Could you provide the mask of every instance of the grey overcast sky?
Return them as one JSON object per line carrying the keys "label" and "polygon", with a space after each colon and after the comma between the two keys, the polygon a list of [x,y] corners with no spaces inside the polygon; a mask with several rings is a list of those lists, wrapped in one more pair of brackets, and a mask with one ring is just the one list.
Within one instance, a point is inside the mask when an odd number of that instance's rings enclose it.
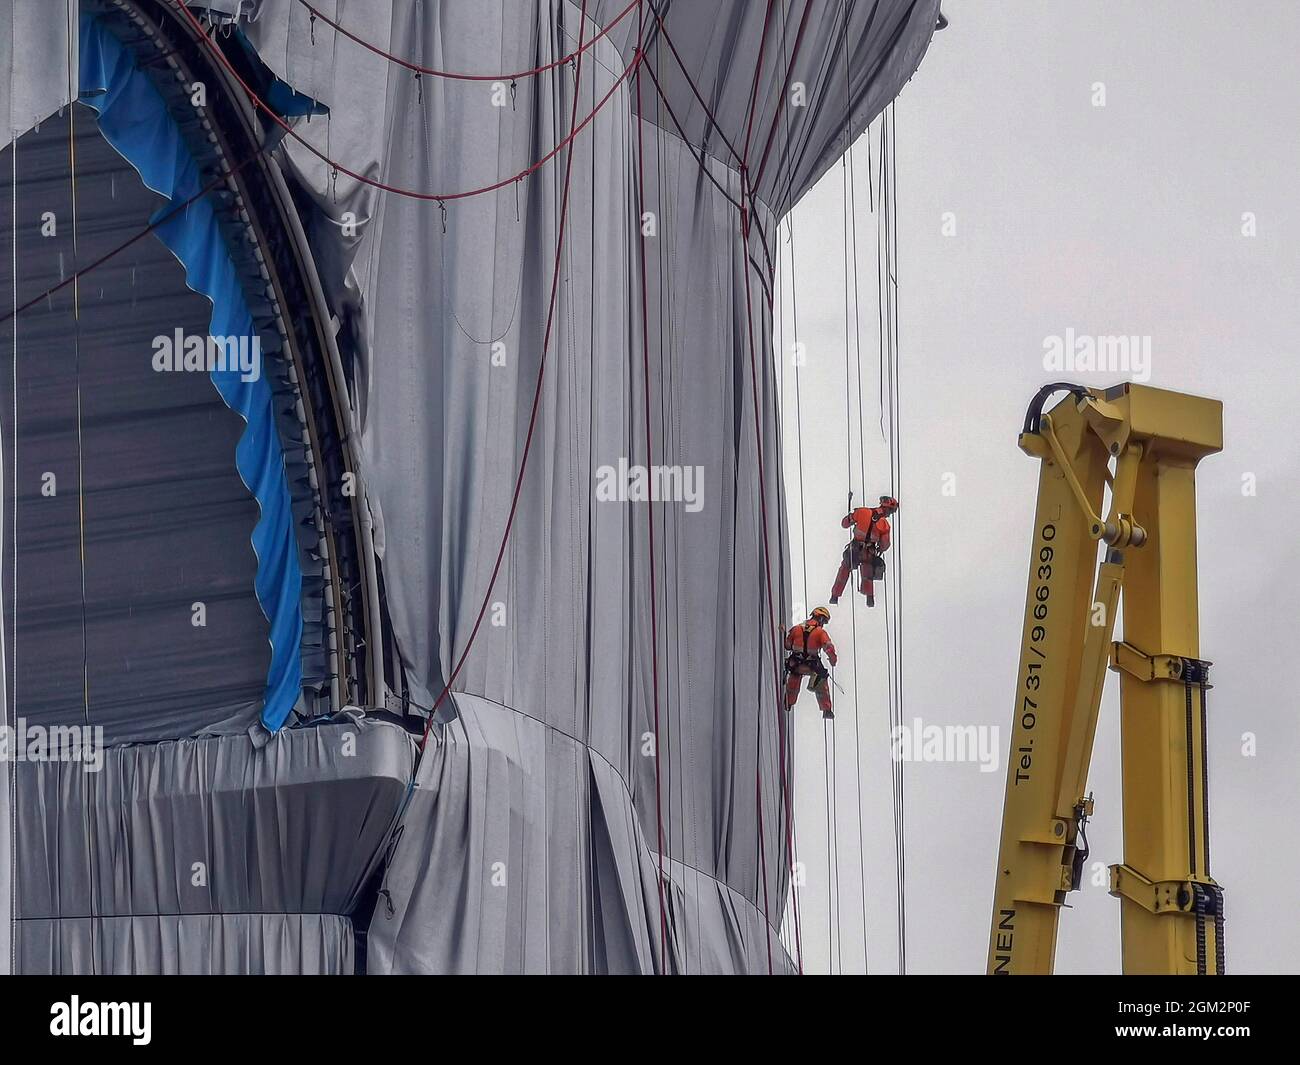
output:
{"label": "grey overcast sky", "polygon": [[[1214,662],[1209,708],[1212,872],[1226,890],[1228,971],[1297,971],[1300,922],[1286,901],[1300,875],[1300,849],[1293,844],[1300,787],[1300,716],[1294,676],[1300,613],[1298,402],[1300,101],[1295,77],[1300,5],[1289,1],[944,0],[949,20],[896,104],[902,475],[904,721],[999,726],[996,773],[972,763],[905,763],[908,972],[979,972],[984,966],[1038,464],[1015,448],[1019,424],[1034,389],[1059,375],[1044,370],[1044,338],[1065,333],[1151,337],[1151,384],[1222,399],[1226,449],[1199,467],[1201,655]],[[822,724],[809,694],[796,706],[797,842],[808,879],[800,900],[806,970],[863,971],[863,903],[869,971],[896,970],[895,870],[886,694],[884,612],[857,603],[855,623],[842,601],[831,630],[846,660],[856,654],[862,824],[859,832],[853,700],[837,693],[838,891],[828,873],[825,763]],[[838,559],[846,479],[844,169],[835,166],[795,209],[784,259],[777,344],[783,344],[785,467],[795,601],[825,602]],[[868,205],[866,142],[854,147],[868,497],[888,489],[887,452],[877,425],[876,226]],[[1100,876],[1063,910],[1056,965],[1059,972],[1119,971],[1119,908]],[[1095,869],[1121,860],[1117,684],[1110,676],[1089,780],[1097,801],[1091,836]],[[808,362],[801,374],[808,595],[802,588],[801,504],[795,434],[792,291]],[[1086,385],[1114,384],[1122,374],[1074,373]],[[838,935],[831,953],[828,907],[838,902]],[[955,235],[943,235],[944,212],[955,215]],[[851,665],[837,679],[852,692]],[[1257,233],[1242,233],[1248,211]]]}

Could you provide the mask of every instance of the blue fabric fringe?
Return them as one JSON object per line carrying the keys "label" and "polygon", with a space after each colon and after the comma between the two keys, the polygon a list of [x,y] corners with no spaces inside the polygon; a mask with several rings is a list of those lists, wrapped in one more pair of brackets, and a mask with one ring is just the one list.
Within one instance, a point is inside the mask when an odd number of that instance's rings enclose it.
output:
{"label": "blue fabric fringe", "polygon": [[[270,626],[271,657],[261,721],[274,732],[283,725],[301,693],[302,579],[282,449],[275,426],[272,390],[264,375],[245,382],[237,370],[215,370],[209,375],[225,403],[247,423],[234,453],[238,472],[260,506],[260,515],[250,538],[258,561],[255,583],[256,596]],[[98,125],[105,139],[136,169],[147,186],[177,204],[195,196],[203,186],[199,171],[164,101],[146,74],[137,68],[131,52],[93,16],[83,16],[80,25],[80,74],[82,101],[98,112]],[[211,336],[253,338],[256,332],[233,261],[209,197],[203,197],[161,224],[154,232],[185,267],[187,287],[209,298],[213,307],[209,330]],[[164,216],[172,206],[164,205],[154,217]]]}

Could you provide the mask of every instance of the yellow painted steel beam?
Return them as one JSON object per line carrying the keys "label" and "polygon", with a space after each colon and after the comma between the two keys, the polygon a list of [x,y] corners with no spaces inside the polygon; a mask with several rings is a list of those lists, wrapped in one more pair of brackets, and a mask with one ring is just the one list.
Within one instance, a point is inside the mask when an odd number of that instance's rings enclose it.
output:
{"label": "yellow painted steel beam", "polygon": [[[1197,636],[1194,472],[1199,459],[1221,449],[1221,405],[1214,401],[1127,383],[1104,392],[1079,388],[1021,435],[1020,447],[1041,463],[987,967],[994,974],[1049,973],[1053,968],[1059,909],[1077,881],[1082,829],[1093,809],[1086,785],[1107,663],[1121,671],[1125,862],[1112,870],[1112,891],[1120,897],[1125,972],[1217,972],[1221,955],[1221,893],[1208,875],[1203,688]],[[1111,643],[1122,588],[1125,639]],[[1101,518],[1106,481],[1112,486],[1109,513]]]}
{"label": "yellow painted steel beam", "polygon": [[991,974],[1046,973],[1052,970],[1059,910],[1069,886],[1068,875],[1073,860],[1076,826],[1073,815],[1057,810],[1057,799],[1083,666],[1083,655],[1098,547],[1091,533],[1092,519],[1101,509],[1109,454],[1103,441],[1093,432],[1072,397],[1059,404],[1050,416],[1051,438],[1029,432],[1021,436],[1020,447],[1042,461],[1040,473],[1005,792],[1003,826],[988,961]]}
{"label": "yellow painted steel beam", "polygon": [[[1203,691],[1200,682],[1195,493],[1195,467],[1201,458],[1222,449],[1221,410],[1219,403],[1150,389],[1134,390],[1126,398],[1131,426],[1151,439],[1150,455],[1141,465],[1133,507],[1147,520],[1149,542],[1129,556],[1124,599],[1124,642],[1153,660],[1151,681],[1127,670],[1121,671],[1121,712],[1124,860],[1121,870],[1153,884],[1185,884],[1180,905],[1154,911],[1133,893],[1120,891],[1123,971],[1140,974],[1218,972],[1218,922],[1194,912],[1197,894],[1220,898],[1209,872],[1208,804]],[[1177,660],[1177,677],[1160,676],[1155,662]]]}

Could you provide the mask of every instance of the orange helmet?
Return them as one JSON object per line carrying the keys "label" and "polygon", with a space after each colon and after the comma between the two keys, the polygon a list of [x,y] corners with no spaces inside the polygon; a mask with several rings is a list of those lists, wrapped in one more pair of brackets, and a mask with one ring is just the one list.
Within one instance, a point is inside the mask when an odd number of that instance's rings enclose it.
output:
{"label": "orange helmet", "polygon": [[823,625],[827,624],[831,617],[829,610],[823,606],[819,606],[812,611],[810,617],[815,620],[819,621]]}
{"label": "orange helmet", "polygon": [[891,512],[897,511],[899,507],[897,499],[888,495],[882,495],[880,498],[879,509]]}

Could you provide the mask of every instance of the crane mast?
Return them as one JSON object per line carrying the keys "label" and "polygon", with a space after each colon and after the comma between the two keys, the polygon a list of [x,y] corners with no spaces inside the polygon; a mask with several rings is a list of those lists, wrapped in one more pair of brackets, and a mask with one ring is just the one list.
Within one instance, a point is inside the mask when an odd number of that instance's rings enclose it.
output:
{"label": "crane mast", "polygon": [[[1041,463],[988,956],[991,974],[1044,974],[1053,970],[1059,912],[1068,892],[1079,888],[1088,854],[1086,827],[1093,810],[1087,777],[1107,666],[1120,674],[1124,861],[1110,867],[1110,893],[1120,899],[1123,972],[1213,974],[1224,972],[1222,891],[1209,874],[1206,714],[1209,663],[1199,657],[1194,471],[1201,458],[1222,450],[1222,404],[1216,401],[1127,382],[1102,391],[1065,384],[1044,386],[1030,406],[1018,446]],[[1123,640],[1112,640],[1122,590]],[[1042,411],[1051,394],[1069,392],[1048,414]]]}

